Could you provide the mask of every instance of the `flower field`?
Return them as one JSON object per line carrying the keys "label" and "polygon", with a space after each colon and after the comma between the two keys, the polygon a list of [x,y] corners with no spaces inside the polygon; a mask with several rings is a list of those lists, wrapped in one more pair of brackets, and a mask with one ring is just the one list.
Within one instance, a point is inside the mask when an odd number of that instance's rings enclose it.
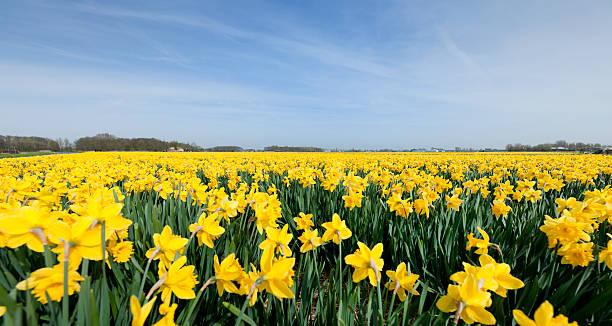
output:
{"label": "flower field", "polygon": [[123,152],[56,155],[0,160],[0,311],[4,325],[277,325],[442,325],[472,323],[510,325],[612,325],[612,157],[595,155],[515,154],[285,153],[127,153]]}

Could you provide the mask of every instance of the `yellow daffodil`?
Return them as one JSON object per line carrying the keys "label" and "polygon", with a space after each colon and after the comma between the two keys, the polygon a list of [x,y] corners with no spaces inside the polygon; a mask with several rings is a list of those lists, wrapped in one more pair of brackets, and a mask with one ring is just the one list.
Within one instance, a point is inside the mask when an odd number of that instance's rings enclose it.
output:
{"label": "yellow daffodil", "polygon": [[[181,256],[188,241],[188,239],[180,237],[179,235],[173,235],[170,226],[166,225],[160,234],[154,234],[153,236],[155,247],[150,249],[145,253],[146,257],[155,260],[161,260],[162,265],[167,268],[172,264],[177,253]],[[155,256],[151,257],[156,251],[157,253]]]}
{"label": "yellow daffodil", "polygon": [[275,251],[279,253],[283,256],[291,256],[292,252],[289,246],[289,243],[293,237],[292,234],[288,234],[288,224],[285,224],[282,229],[268,228],[266,230],[266,239],[260,243],[259,248],[264,251],[263,255],[273,255]]}
{"label": "yellow daffodil", "polygon": [[133,317],[131,325],[134,326],[143,326],[157,298],[156,296],[145,304],[141,306],[136,296],[132,295],[130,298],[130,306],[131,312]]}
{"label": "yellow daffodil", "polygon": [[[48,230],[49,240],[58,246],[52,250],[61,256],[64,252],[64,246],[68,243],[69,253],[69,260],[78,264],[82,258],[93,260],[102,260],[101,225],[97,224],[92,227],[94,221],[90,218],[83,218],[73,224],[69,225],[62,221],[57,221],[50,225]],[[112,234],[108,234],[109,238]]]}
{"label": "yellow daffodil", "polygon": [[508,213],[511,211],[511,207],[507,206],[504,201],[505,200],[498,199],[493,201],[492,212],[494,216],[498,217],[502,216],[503,217],[507,217]]}
{"label": "yellow daffodil", "polygon": [[414,200],[413,205],[414,210],[417,214],[421,215],[425,214],[428,218],[430,214],[429,205],[428,201],[422,198],[418,199]]}
{"label": "yellow daffodil", "polygon": [[298,239],[302,242],[302,246],[300,248],[300,252],[304,253],[308,251],[316,249],[316,248],[322,244],[322,238],[318,236],[318,230],[314,230],[306,229]]}
{"label": "yellow daffodil", "polygon": [[366,245],[361,242],[358,242],[358,249],[352,254],[347,255],[344,259],[346,264],[353,266],[355,270],[352,275],[353,282],[357,283],[367,277],[372,285],[373,286],[377,286],[380,280],[380,276],[384,263],[383,259],[381,257],[383,251],[383,247],[382,243],[378,243],[370,250]]}
{"label": "yellow daffodil", "polygon": [[549,248],[553,248],[559,243],[563,245],[575,242],[582,240],[587,242],[591,240],[589,233],[594,231],[593,227],[590,223],[579,222],[573,217],[569,215],[563,214],[560,218],[554,219],[547,215],[546,214],[544,224],[539,229],[547,235],[549,244]]}
{"label": "yellow daffodil", "polygon": [[215,278],[218,291],[218,295],[221,296],[224,290],[230,293],[239,293],[238,289],[233,282],[239,280],[242,275],[243,270],[239,262],[235,257],[233,253],[229,255],[220,263],[217,255],[214,256],[214,264]]}
{"label": "yellow daffodil", "polygon": [[285,298],[294,298],[294,295],[290,288],[293,284],[293,280],[292,278],[294,274],[293,267],[295,263],[295,258],[289,258],[283,257],[279,259],[270,257],[264,258],[263,255],[260,262],[261,272],[258,276],[263,278],[260,287],[280,299]]}
{"label": "yellow daffodil", "polygon": [[[599,261],[605,263],[609,269],[612,269],[612,240],[609,240],[606,247],[600,251],[599,256]],[[608,237],[612,238],[612,234],[608,234],[607,233]]]}
{"label": "yellow daffodil", "polygon": [[270,227],[274,228],[278,227],[276,220],[282,217],[281,210],[281,204],[276,195],[269,195],[266,193],[258,192],[253,195],[252,204],[255,212],[256,220],[256,225],[259,233],[262,234],[264,229]]}
{"label": "yellow daffodil", "polygon": [[463,202],[463,200],[459,199],[458,194],[456,194],[451,197],[448,196],[448,195],[445,197],[446,201],[446,205],[447,209],[452,209],[458,212],[461,205]]}
{"label": "yellow daffodil", "polygon": [[402,302],[406,299],[408,293],[418,296],[419,292],[414,289],[415,283],[419,278],[419,274],[412,274],[407,271],[406,264],[402,261],[397,267],[395,271],[390,270],[385,272],[388,278],[389,278],[389,282],[385,285],[388,289],[394,293],[396,293]]}
{"label": "yellow daffodil", "polygon": [[6,238],[6,246],[10,248],[16,248],[25,244],[28,248],[34,251],[40,252],[44,252],[44,245],[47,244],[47,231],[49,227],[56,219],[56,215],[50,214],[47,210],[28,206],[23,206],[2,214],[0,214],[0,230]]}
{"label": "yellow daffodil", "polygon": [[306,230],[310,229],[310,227],[314,226],[314,224],[312,220],[313,214],[305,214],[302,212],[300,212],[298,217],[294,217],[293,219],[296,224],[297,231],[298,230]]}
{"label": "yellow daffodil", "polygon": [[362,201],[363,195],[361,192],[355,191],[351,191],[346,195],[342,196],[342,198],[344,202],[344,207],[348,208],[351,210],[356,207],[361,207],[361,203]]}
{"label": "yellow daffodil", "polygon": [[576,322],[569,323],[568,318],[561,314],[553,318],[554,312],[554,307],[548,301],[544,301],[535,312],[533,320],[528,317],[520,310],[513,310],[513,315],[517,323],[521,326],[578,326],[578,323]]}
{"label": "yellow daffodil", "polygon": [[488,247],[491,245],[489,241],[490,239],[488,234],[483,230],[479,227],[477,227],[478,231],[482,235],[483,239],[479,239],[474,237],[474,233],[470,233],[468,236],[468,241],[467,245],[466,250],[470,250],[472,247],[479,248],[474,252],[477,254],[487,254],[488,252]]}
{"label": "yellow daffodil", "polygon": [[558,250],[558,254],[562,256],[561,264],[570,264],[573,266],[580,266],[584,267],[594,260],[593,251],[593,242],[589,242],[587,243],[569,243],[564,245]]}
{"label": "yellow daffodil", "polygon": [[352,236],[352,232],[348,228],[345,221],[340,219],[340,216],[334,212],[331,222],[326,222],[321,225],[326,229],[321,239],[325,242],[332,240],[334,243],[339,244],[340,241],[350,238]]}
{"label": "yellow daffodil", "polygon": [[159,308],[159,313],[164,317],[153,325],[154,326],[177,326],[177,325],[174,320],[175,316],[175,312],[178,306],[179,305],[175,303],[171,305],[165,304],[167,303],[162,303]]}
{"label": "yellow daffodil", "polygon": [[172,294],[181,299],[191,299],[195,298],[195,293],[193,289],[198,282],[195,274],[194,273],[195,267],[191,265],[184,266],[187,260],[186,256],[182,256],[171,264],[170,268],[166,271],[163,265],[160,265],[160,268],[158,272],[159,278],[164,281],[160,287],[162,301],[166,303],[170,302],[171,294]]}
{"label": "yellow daffodil", "polygon": [[118,263],[124,263],[128,261],[133,253],[133,242],[129,241],[119,241],[107,246],[107,249],[113,258],[114,261]]}
{"label": "yellow daffodil", "polygon": [[[19,290],[33,289],[33,293],[39,302],[46,304],[47,302],[46,292],[52,301],[61,301],[63,296],[64,278],[64,264],[60,263],[50,268],[47,267],[39,269],[31,273],[30,277],[26,280],[19,282],[15,287]],[[72,295],[75,291],[79,293],[80,289],[79,282],[85,280],[76,270],[77,266],[69,266],[68,275],[68,295]]]}
{"label": "yellow daffodil", "polygon": [[577,198],[571,197],[567,199],[565,199],[559,198],[555,199],[555,203],[559,206],[557,206],[556,212],[560,213],[562,212],[566,209],[572,209],[578,207],[579,204],[580,206],[580,202],[575,199]]}
{"label": "yellow daffodil", "polygon": [[494,325],[496,321],[495,317],[485,309],[491,305],[492,301],[488,292],[483,290],[479,283],[478,279],[474,275],[470,274],[466,280],[460,285],[448,285],[447,294],[441,298],[436,302],[436,306],[443,312],[456,312],[456,318],[461,317],[465,323],[470,324],[476,322],[487,325]]}
{"label": "yellow daffodil", "polygon": [[242,295],[246,295],[251,294],[249,301],[249,306],[253,306],[256,302],[259,290],[255,285],[260,276],[255,267],[251,263],[251,269],[248,273],[244,272],[242,274],[238,281],[240,286],[238,293]]}
{"label": "yellow daffodil", "polygon": [[225,219],[227,223],[230,223],[230,218],[236,217],[238,213],[238,209],[239,203],[240,202],[231,200],[226,196],[225,197],[221,199],[218,209],[217,209],[219,217]]}
{"label": "yellow daffodil", "polygon": [[407,217],[413,211],[411,203],[406,199],[402,200],[399,192],[394,192],[387,201],[387,204],[391,212],[396,212],[396,214],[403,217]]}
{"label": "yellow daffodil", "polygon": [[277,193],[278,190],[274,184],[272,184],[267,190],[268,194],[272,195]]}
{"label": "yellow daffodil", "polygon": [[117,203],[113,200],[109,200],[108,197],[103,195],[102,191],[97,191],[89,197],[84,205],[74,205],[70,206],[70,209],[79,215],[84,217],[88,217],[99,222],[104,222],[106,228],[110,230],[118,230],[128,228],[132,223],[130,220],[123,217],[121,211],[124,204]]}
{"label": "yellow daffodil", "polygon": [[509,265],[504,263],[496,263],[494,259],[486,254],[484,254],[479,257],[479,262],[481,266],[473,266],[467,263],[463,263],[464,267],[464,271],[457,272],[451,275],[450,279],[460,284],[464,283],[466,279],[468,279],[470,275],[474,275],[481,283],[480,287],[484,290],[490,290],[503,297],[506,297],[506,293],[508,289],[514,290],[515,289],[521,288],[525,285],[521,280],[511,275],[511,269]]}
{"label": "yellow daffodil", "polygon": [[484,254],[479,257],[479,262],[482,268],[486,269],[490,267],[493,271],[493,278],[496,284],[497,282],[497,287],[493,289],[488,289],[493,291],[502,297],[506,297],[507,290],[513,290],[518,289],[524,287],[524,283],[519,279],[515,277],[510,274],[511,270],[510,265],[503,263],[498,263],[489,255]]}
{"label": "yellow daffodil", "polygon": [[225,229],[219,225],[219,221],[215,214],[211,214],[207,217],[206,213],[202,213],[199,218],[197,222],[190,225],[189,230],[193,234],[195,231],[195,236],[197,237],[199,245],[205,244],[208,248],[213,248],[213,241],[220,237],[225,231]]}

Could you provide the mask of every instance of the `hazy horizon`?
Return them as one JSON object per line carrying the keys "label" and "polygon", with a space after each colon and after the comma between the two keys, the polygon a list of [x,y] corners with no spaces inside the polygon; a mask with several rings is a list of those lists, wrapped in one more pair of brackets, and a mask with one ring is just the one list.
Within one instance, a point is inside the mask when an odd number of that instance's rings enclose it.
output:
{"label": "hazy horizon", "polygon": [[502,148],[509,143],[538,144],[564,140],[571,142],[612,144],[612,90],[611,1],[580,2],[564,1],[551,2],[505,1],[457,2],[398,1],[366,3],[361,1],[259,2],[159,2],[86,1],[82,2],[7,1],[0,3],[0,135],[36,136],[74,139],[106,132],[123,138],[148,137],[197,144],[201,146],[236,145],[248,149],[273,145],[352,149],[400,149],[440,147]]}

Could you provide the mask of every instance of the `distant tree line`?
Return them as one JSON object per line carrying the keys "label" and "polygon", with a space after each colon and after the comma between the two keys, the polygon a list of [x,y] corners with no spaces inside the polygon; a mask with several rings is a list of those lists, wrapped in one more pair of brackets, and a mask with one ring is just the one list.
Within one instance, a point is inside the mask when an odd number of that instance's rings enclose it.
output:
{"label": "distant tree line", "polygon": [[188,144],[175,141],[168,142],[153,138],[122,138],[106,133],[90,137],[86,137],[80,138],[75,142],[75,146],[78,151],[165,151],[171,147],[175,148],[180,147],[187,151],[203,151],[203,148],[195,144]]}
{"label": "distant tree line", "polygon": [[57,138],[56,141],[59,145],[60,149],[60,151],[65,152],[73,151],[74,149],[74,145],[69,139],[59,137],[61,138]]}
{"label": "distant tree line", "polygon": [[549,143],[534,145],[514,144],[510,144],[506,145],[506,151],[519,151],[538,152],[559,151],[596,152],[600,151],[606,147],[606,146],[599,143],[590,143],[586,144],[581,142],[569,143],[563,140],[561,140],[554,143]]}
{"label": "distant tree line", "polygon": [[237,146],[214,146],[216,147],[206,148],[205,151],[210,152],[241,152],[245,150],[241,147]]}
{"label": "distant tree line", "polygon": [[13,153],[20,152],[31,152],[47,150],[54,151],[60,151],[60,146],[58,142],[54,140],[42,137],[26,136],[0,136],[0,152],[9,152]]}
{"label": "distant tree line", "polygon": [[316,147],[306,147],[284,146],[279,146],[273,145],[275,146],[270,146],[264,147],[264,151],[277,152],[322,152],[325,150],[324,149]]}

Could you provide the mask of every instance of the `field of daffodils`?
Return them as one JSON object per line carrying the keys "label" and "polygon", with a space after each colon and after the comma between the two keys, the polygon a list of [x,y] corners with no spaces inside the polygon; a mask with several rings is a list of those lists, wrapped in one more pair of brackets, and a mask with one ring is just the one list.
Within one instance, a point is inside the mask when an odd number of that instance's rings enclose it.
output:
{"label": "field of daffodils", "polygon": [[7,325],[450,325],[454,324],[515,325],[612,325],[612,159],[611,155],[427,153],[141,153],[109,152],[54,155],[0,160],[0,321]]}

